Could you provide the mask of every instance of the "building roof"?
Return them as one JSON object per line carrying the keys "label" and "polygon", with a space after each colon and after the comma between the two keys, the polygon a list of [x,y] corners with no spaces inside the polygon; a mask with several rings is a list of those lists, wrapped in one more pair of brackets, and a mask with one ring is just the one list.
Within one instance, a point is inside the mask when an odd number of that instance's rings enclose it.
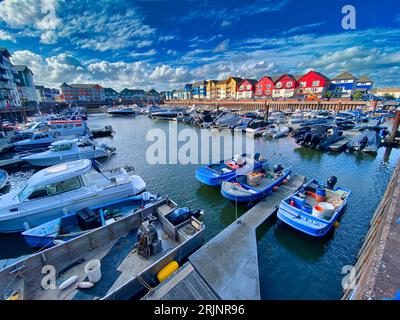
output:
{"label": "building roof", "polygon": [[362,75],[358,80],[358,82],[372,82],[372,81],[368,76],[364,75]]}
{"label": "building roof", "polygon": [[122,94],[128,93],[133,94],[145,94],[145,91],[141,89],[131,89],[125,88],[119,93]]}
{"label": "building roof", "polygon": [[[194,82],[192,85],[192,87],[196,87],[206,85],[207,83],[207,81],[206,80],[202,80],[200,81]],[[211,80],[209,81],[213,81],[215,80]]]}
{"label": "building roof", "polygon": [[344,72],[343,72],[339,74],[333,78],[331,79],[334,80],[341,80],[354,79],[358,79],[355,76],[350,73],[346,71]]}
{"label": "building roof", "polygon": [[242,83],[247,81],[248,82],[252,84],[253,85],[257,83],[259,81],[255,79],[243,79],[243,82]]}
{"label": "building roof", "polygon": [[12,57],[11,56],[11,55],[7,49],[2,47],[0,47],[0,51],[2,54],[3,55],[7,57],[8,58]]}
{"label": "building roof", "polygon": [[245,80],[245,79],[238,77],[230,77],[226,80],[229,81],[227,80],[232,79],[236,81],[237,82],[241,82]]}
{"label": "building roof", "polygon": [[330,79],[321,73],[313,70],[310,71],[303,75],[298,79],[296,80],[299,80],[304,77],[310,73],[313,73],[318,75],[326,80],[328,80]]}
{"label": "building roof", "polygon": [[220,80],[216,83],[219,84],[226,84],[228,79],[224,79],[226,80]]}
{"label": "building roof", "polygon": [[213,83],[216,84],[220,81],[218,80],[209,80],[208,79],[207,84],[209,83]]}
{"label": "building roof", "polygon": [[64,82],[60,87],[65,87],[82,88],[88,88],[101,87],[100,85],[96,84],[68,84]]}

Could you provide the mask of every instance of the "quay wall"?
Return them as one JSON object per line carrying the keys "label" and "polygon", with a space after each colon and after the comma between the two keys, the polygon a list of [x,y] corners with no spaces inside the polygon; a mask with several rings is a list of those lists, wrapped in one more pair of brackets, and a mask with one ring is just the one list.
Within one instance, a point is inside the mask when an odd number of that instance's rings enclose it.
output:
{"label": "quay wall", "polygon": [[353,285],[348,286],[343,293],[342,299],[349,300],[376,300],[389,299],[394,298],[396,294],[400,294],[400,186],[400,160],[399,160],[390,182],[382,199],[371,220],[369,230],[360,249],[354,269]]}
{"label": "quay wall", "polygon": [[253,111],[261,109],[267,109],[267,108],[281,111],[289,109],[292,110],[300,109],[323,110],[334,110],[338,111],[351,110],[370,107],[370,103],[365,101],[340,101],[336,100],[326,101],[300,101],[292,100],[282,101],[260,100],[172,100],[163,102],[167,105],[171,105],[178,106],[176,105],[187,106],[191,105],[202,106],[216,106],[230,108],[240,108],[247,111]]}

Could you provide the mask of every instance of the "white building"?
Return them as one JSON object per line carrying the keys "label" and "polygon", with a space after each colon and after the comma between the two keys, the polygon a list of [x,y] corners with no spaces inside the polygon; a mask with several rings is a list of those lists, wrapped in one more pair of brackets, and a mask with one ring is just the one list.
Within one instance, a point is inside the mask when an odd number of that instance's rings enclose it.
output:
{"label": "white building", "polygon": [[0,48],[0,108],[4,108],[17,107],[21,106],[21,102],[17,87],[18,79],[14,67],[10,61],[11,54],[4,48]]}

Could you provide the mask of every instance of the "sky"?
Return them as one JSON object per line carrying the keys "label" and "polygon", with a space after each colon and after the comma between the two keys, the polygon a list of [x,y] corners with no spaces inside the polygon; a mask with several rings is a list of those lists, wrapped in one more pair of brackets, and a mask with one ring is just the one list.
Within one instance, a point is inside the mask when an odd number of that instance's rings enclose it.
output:
{"label": "sky", "polygon": [[[314,69],[331,78],[342,71],[349,71],[356,76],[367,75],[379,86],[400,86],[400,0],[336,0],[240,0],[220,1],[172,0],[0,0],[0,46],[9,49],[14,64],[26,64],[33,70],[35,84],[58,88],[61,83],[96,83],[119,90],[133,88],[165,90],[182,88],[183,84],[205,79],[222,79],[231,76],[258,79],[265,75],[276,75],[284,73],[300,74]],[[342,21],[346,14],[341,11],[346,4],[355,7],[355,29],[343,29]]]}

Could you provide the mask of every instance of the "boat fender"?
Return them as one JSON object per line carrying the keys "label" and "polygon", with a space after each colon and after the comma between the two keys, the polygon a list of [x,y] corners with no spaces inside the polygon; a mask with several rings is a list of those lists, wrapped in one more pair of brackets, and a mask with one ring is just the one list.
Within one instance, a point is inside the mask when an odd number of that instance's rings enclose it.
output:
{"label": "boat fender", "polygon": [[58,239],[54,239],[56,240],[53,240],[54,245],[59,245],[64,243],[65,241]]}
{"label": "boat fender", "polygon": [[273,187],[273,191],[278,191],[279,189],[279,185],[278,187],[277,185]]}
{"label": "boat fender", "polygon": [[339,222],[337,221],[336,220],[333,224],[334,227],[337,228],[340,226]]}
{"label": "boat fender", "polygon": [[78,284],[78,288],[83,289],[87,289],[92,288],[95,284],[92,282],[88,281],[84,281],[79,283]]}
{"label": "boat fender", "polygon": [[72,276],[63,282],[61,284],[59,287],[60,290],[63,290],[67,288],[73,284],[78,280],[78,276],[77,275],[73,275],[75,276]]}
{"label": "boat fender", "polygon": [[160,283],[167,279],[169,276],[179,268],[179,264],[175,261],[171,261],[163,268],[158,272],[157,277]]}

